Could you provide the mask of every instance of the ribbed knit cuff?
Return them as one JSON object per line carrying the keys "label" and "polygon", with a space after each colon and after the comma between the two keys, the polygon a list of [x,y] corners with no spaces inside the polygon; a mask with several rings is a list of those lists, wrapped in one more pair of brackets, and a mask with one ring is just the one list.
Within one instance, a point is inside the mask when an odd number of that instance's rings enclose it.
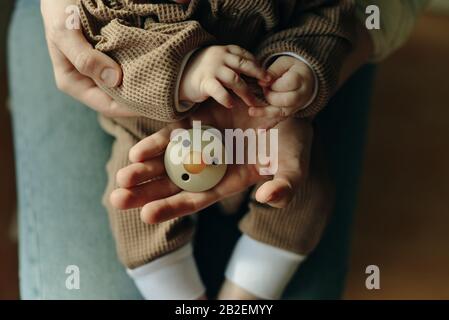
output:
{"label": "ribbed knit cuff", "polygon": [[185,69],[189,61],[192,56],[198,49],[195,49],[188,53],[184,58],[181,64],[180,71],[177,78],[175,93],[175,98],[174,100],[176,111],[180,113],[186,112],[193,108],[196,104],[184,101],[180,101],[179,97],[179,93],[181,84],[182,77]]}
{"label": "ribbed knit cuff", "polygon": [[319,88],[316,99],[306,108],[297,112],[297,116],[302,118],[313,117],[326,105],[336,90],[342,64],[352,49],[355,38],[355,30],[356,22],[354,18],[354,0],[342,0],[338,1],[328,1],[324,4],[319,2],[311,1],[304,5],[307,9],[301,10],[301,4],[296,7],[297,11],[292,12],[292,20],[287,22],[288,26],[268,37],[259,46],[257,56],[260,61],[264,61],[269,57],[284,52],[291,52],[301,57],[309,63],[318,78]]}
{"label": "ribbed knit cuff", "polygon": [[[297,116],[303,118],[315,116],[329,101],[336,88],[338,79],[339,71],[343,61],[347,48],[343,45],[336,45],[333,39],[328,45],[329,47],[323,46],[322,41],[318,36],[317,38],[309,38],[302,41],[289,41],[272,43],[269,47],[265,48],[261,55],[262,61],[266,61],[268,57],[274,56],[284,52],[289,52],[293,53],[307,61],[314,71],[318,81],[318,91],[314,100],[307,108],[300,110],[296,113]],[[328,51],[332,49],[332,56]]]}

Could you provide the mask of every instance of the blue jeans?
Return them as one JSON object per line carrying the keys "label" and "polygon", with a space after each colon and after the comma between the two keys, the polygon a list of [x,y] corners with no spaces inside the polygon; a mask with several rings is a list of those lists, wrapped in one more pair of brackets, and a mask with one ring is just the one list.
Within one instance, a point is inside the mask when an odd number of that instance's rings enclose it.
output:
{"label": "blue jeans", "polygon": [[[94,112],[58,91],[55,84],[45,41],[38,0],[18,0],[10,28],[9,51],[10,85],[14,130],[19,202],[20,252],[20,283],[22,299],[139,299],[140,295],[118,261],[105,210],[100,203],[106,182],[105,164],[109,156],[112,140],[100,129]],[[298,299],[336,299],[341,297],[346,273],[352,214],[354,210],[372,75],[372,68],[365,68],[346,85],[318,119],[317,124],[325,142],[332,170],[337,186],[337,203],[334,215],[318,248],[301,267],[285,294],[285,298]],[[237,235],[237,229],[232,218],[219,216],[211,208],[208,213],[200,215],[196,252],[202,276],[212,293],[218,288],[227,256]],[[80,283],[79,289],[66,285],[73,275],[72,265],[78,266]],[[217,232],[223,235],[216,242],[206,241]],[[212,252],[222,252],[221,257],[213,256]]]}

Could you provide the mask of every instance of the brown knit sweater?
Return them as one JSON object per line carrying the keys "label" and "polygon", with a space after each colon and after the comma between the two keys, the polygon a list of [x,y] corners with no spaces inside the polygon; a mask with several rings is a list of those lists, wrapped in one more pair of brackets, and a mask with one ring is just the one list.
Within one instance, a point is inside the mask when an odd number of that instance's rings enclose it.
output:
{"label": "brown knit sweater", "polygon": [[113,97],[141,115],[155,120],[170,121],[182,118],[183,114],[176,111],[174,104],[176,84],[184,57],[190,52],[198,48],[212,44],[237,44],[256,54],[261,62],[265,62],[273,55],[285,52],[296,53],[309,61],[318,77],[319,83],[318,95],[313,104],[298,113],[300,117],[314,116],[328,101],[335,89],[339,71],[342,61],[351,48],[353,35],[352,20],[353,0],[192,0],[189,5],[175,4],[169,1],[143,0],[79,0],[82,24],[86,35],[95,48],[106,53],[115,59],[123,67],[124,75],[122,86],[114,89],[104,89]]}
{"label": "brown knit sweater", "polygon": [[[345,55],[351,50],[353,0],[193,0],[186,6],[159,0],[78,0],[84,32],[95,48],[109,55],[121,65],[124,73],[123,83],[120,87],[113,89],[104,88],[110,95],[141,115],[139,118],[101,119],[102,125],[116,140],[108,166],[109,180],[105,198],[120,259],[129,268],[138,267],[180,247],[191,240],[194,229],[190,219],[180,218],[156,225],[147,225],[141,222],[138,209],[122,211],[112,208],[107,200],[110,192],[115,188],[115,173],[128,164],[128,151],[136,142],[164,126],[164,122],[180,119],[185,115],[176,111],[174,100],[177,80],[180,75],[183,59],[193,50],[211,44],[237,44],[256,54],[262,63],[266,63],[271,56],[285,52],[291,52],[302,56],[310,62],[319,80],[319,91],[314,103],[298,114],[303,117],[315,115],[328,101],[336,86],[339,70]],[[314,159],[308,178],[296,192],[293,200],[286,209],[274,209],[251,200],[248,213],[239,224],[242,231],[255,239],[283,249],[305,255],[313,250],[321,236],[332,207],[332,196],[320,161]],[[226,200],[226,207],[236,209],[244,197],[235,197]]]}

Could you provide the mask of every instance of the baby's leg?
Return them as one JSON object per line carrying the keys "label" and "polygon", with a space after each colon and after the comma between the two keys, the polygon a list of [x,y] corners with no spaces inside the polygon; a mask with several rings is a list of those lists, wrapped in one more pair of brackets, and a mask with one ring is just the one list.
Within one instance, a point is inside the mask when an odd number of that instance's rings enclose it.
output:
{"label": "baby's leg", "polygon": [[116,243],[117,252],[121,261],[127,268],[130,275],[134,280],[143,297],[147,299],[196,299],[202,297],[205,291],[197,270],[196,264],[193,258],[191,242],[194,230],[193,220],[189,217],[176,219],[155,225],[149,225],[142,222],[140,218],[140,209],[119,210],[111,206],[109,202],[109,195],[117,186],[115,181],[117,171],[129,164],[128,159],[129,149],[139,141],[160,128],[163,124],[159,122],[138,118],[121,119],[116,121],[100,117],[100,123],[105,130],[116,138],[107,170],[109,179],[108,184],[104,197],[104,204],[108,211],[111,227]]}
{"label": "baby's leg", "polygon": [[243,234],[235,248],[226,271],[226,281],[219,295],[219,299],[279,299],[300,264],[316,246],[320,239],[333,206],[333,189],[327,177],[325,167],[316,147],[314,145],[309,174],[298,190],[290,203],[285,209],[277,209],[261,204],[254,200],[254,192],[251,197],[249,206],[250,210],[240,222],[239,227]]}

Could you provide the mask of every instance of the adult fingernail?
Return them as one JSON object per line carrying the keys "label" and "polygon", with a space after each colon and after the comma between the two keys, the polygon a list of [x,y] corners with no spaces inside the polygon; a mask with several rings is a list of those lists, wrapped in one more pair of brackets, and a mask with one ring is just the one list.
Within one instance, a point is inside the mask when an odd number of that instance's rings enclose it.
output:
{"label": "adult fingernail", "polygon": [[118,84],[119,78],[119,74],[115,69],[111,68],[106,68],[102,71],[101,75],[101,79],[105,85],[111,88],[116,86]]}

